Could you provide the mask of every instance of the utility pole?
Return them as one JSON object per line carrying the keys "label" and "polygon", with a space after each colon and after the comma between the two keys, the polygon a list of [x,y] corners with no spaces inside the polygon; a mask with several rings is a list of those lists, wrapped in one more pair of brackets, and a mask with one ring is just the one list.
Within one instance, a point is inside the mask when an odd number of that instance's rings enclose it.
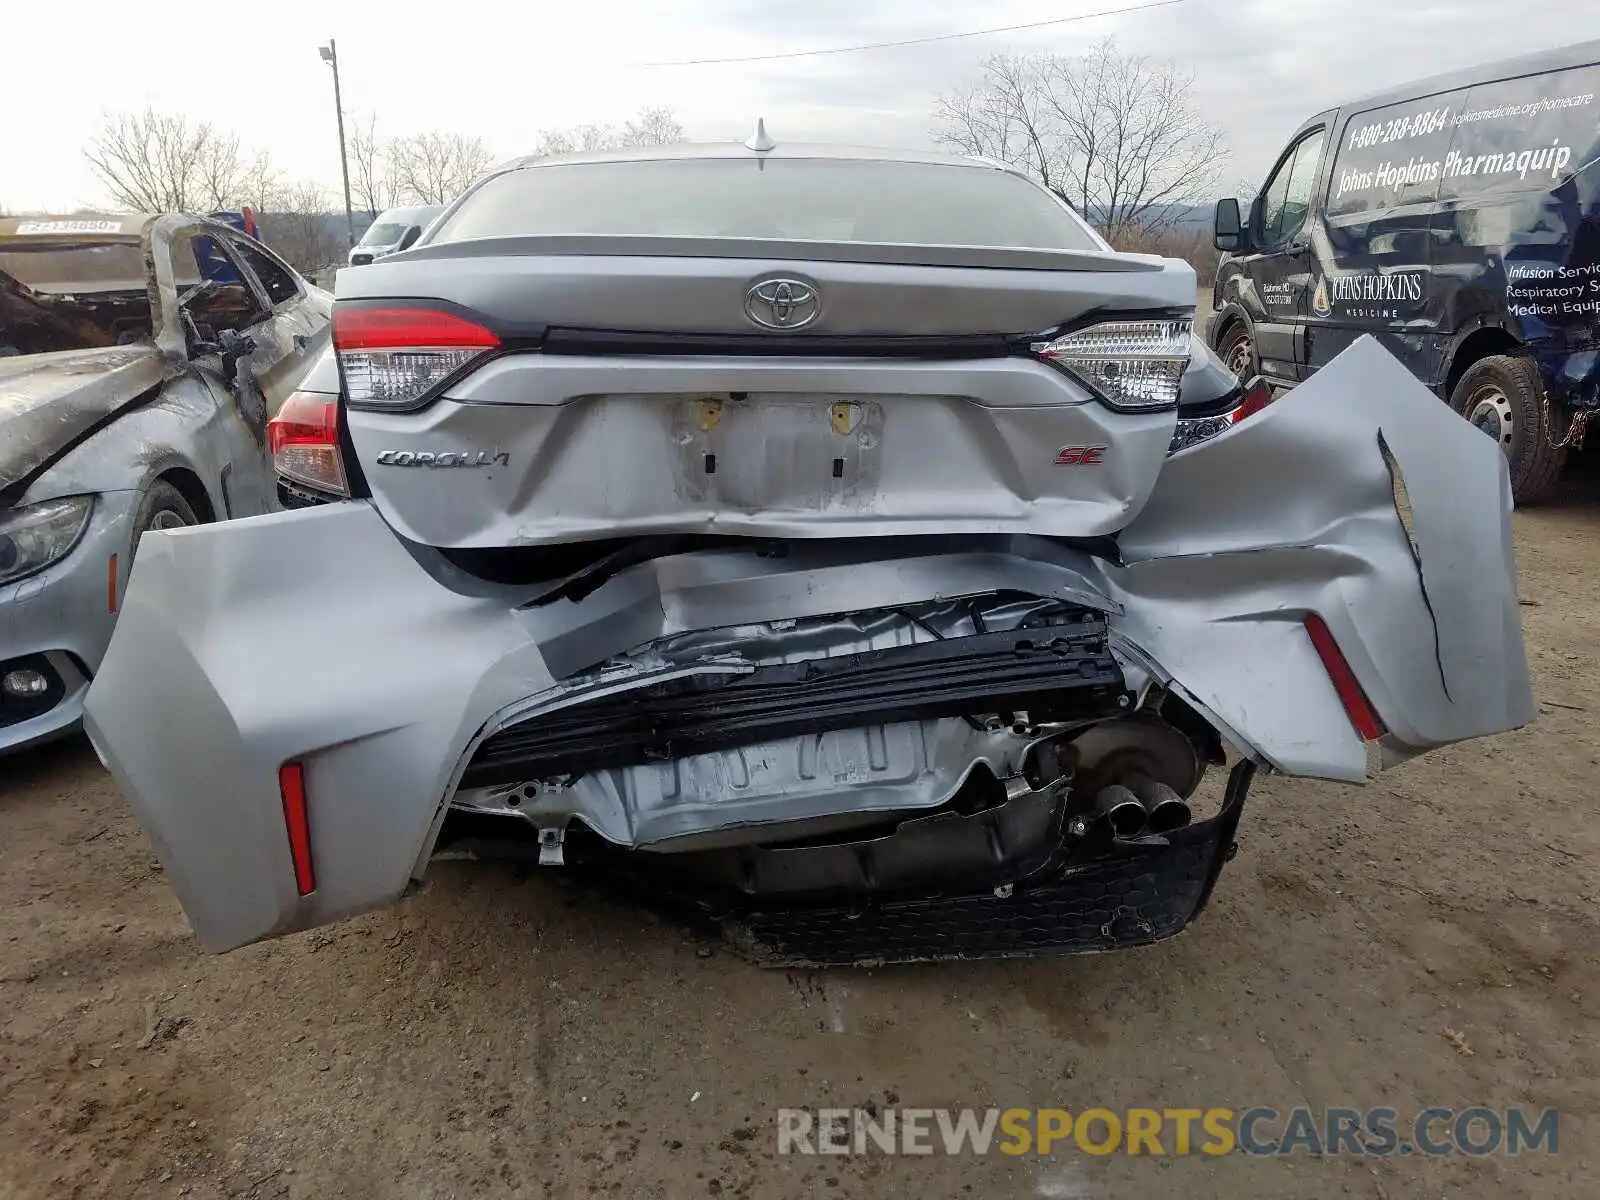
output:
{"label": "utility pole", "polygon": [[328,45],[319,47],[319,53],[323,61],[331,64],[333,75],[345,208],[347,220],[347,251],[355,245],[350,187],[337,55],[335,40],[330,38]]}

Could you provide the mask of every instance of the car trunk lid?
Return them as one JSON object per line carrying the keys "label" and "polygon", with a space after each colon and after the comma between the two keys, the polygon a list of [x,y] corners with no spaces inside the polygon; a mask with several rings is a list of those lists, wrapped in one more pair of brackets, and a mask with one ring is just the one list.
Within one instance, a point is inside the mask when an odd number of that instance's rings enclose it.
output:
{"label": "car trunk lid", "polygon": [[[418,543],[453,549],[532,546],[639,535],[724,534],[787,538],[961,533],[1099,537],[1119,529],[1143,505],[1171,440],[1172,412],[1114,413],[1078,378],[1029,354],[1030,343],[1052,331],[1117,318],[1190,320],[1196,290],[1188,265],[1088,251],[877,246],[852,243],[807,246],[807,259],[756,256],[745,239],[514,238],[515,246],[452,243],[409,253],[339,277],[336,323],[364,333],[341,344],[350,442],[376,503],[397,530]],[[425,358],[404,347],[436,346],[437,385],[410,398],[367,385],[379,374],[356,344],[387,349],[385,388]],[[803,328],[782,327],[774,301],[802,307]],[[645,244],[673,255],[624,253]]]}

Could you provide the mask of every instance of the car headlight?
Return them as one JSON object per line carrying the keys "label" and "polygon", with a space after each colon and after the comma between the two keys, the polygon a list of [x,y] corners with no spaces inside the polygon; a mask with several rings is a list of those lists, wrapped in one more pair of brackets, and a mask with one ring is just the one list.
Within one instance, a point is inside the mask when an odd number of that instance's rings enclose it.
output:
{"label": "car headlight", "polygon": [[43,569],[67,554],[77,542],[85,527],[92,507],[92,498],[88,496],[72,496],[31,505],[0,514],[0,584],[8,583]]}

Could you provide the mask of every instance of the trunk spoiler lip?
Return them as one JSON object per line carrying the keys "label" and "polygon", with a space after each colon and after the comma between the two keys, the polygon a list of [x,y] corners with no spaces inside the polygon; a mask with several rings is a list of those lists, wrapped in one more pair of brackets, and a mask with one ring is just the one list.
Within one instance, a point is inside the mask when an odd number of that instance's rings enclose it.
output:
{"label": "trunk spoiler lip", "polygon": [[1156,256],[1094,250],[822,241],[818,240],[622,234],[557,234],[489,237],[429,243],[386,257],[385,265],[397,266],[407,261],[512,256],[601,256],[742,259],[758,263],[815,261],[872,265],[1056,271],[1087,273],[1158,273],[1168,269],[1168,261]]}

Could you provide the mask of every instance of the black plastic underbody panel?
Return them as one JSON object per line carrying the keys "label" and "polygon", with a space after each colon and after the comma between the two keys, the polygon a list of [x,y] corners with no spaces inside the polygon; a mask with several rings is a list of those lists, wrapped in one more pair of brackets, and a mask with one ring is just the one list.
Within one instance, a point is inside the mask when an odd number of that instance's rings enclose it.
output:
{"label": "black plastic underbody panel", "polygon": [[475,787],[669,760],[806,733],[930,718],[1025,709],[1038,721],[1110,715],[1126,707],[1123,675],[1107,649],[1105,618],[1086,610],[1066,623],[961,637],[854,654],[760,667],[742,674],[710,674],[650,685],[559,709],[493,734],[481,744],[463,776],[462,787]]}
{"label": "black plastic underbody panel", "polygon": [[[1043,842],[1026,809],[1008,853],[957,853],[935,881],[917,880],[914,890],[885,895],[843,876],[832,897],[785,895],[786,883],[751,860],[758,873],[747,880],[777,886],[763,896],[743,895],[740,881],[720,877],[709,857],[622,851],[594,840],[568,867],[572,879],[600,893],[638,905],[717,937],[760,967],[815,968],[1095,953],[1156,943],[1181,933],[1206,907],[1223,867],[1237,851],[1236,832],[1256,766],[1247,759],[1234,765],[1217,815],[1169,833],[1125,842],[1094,834],[1077,839],[1058,821]],[[944,855],[917,836],[903,848],[914,872],[896,872],[895,883],[906,884]],[[832,861],[846,845],[798,850],[809,883],[835,873]],[[981,831],[993,811],[954,821],[950,832]],[[531,841],[524,856],[532,862],[538,848]],[[504,848],[485,842],[494,857]]]}
{"label": "black plastic underbody panel", "polygon": [[1215,817],[1157,838],[1117,845],[1088,861],[1076,862],[1069,855],[1062,864],[1010,889],[845,906],[755,909],[725,916],[722,929],[733,943],[760,965],[778,967],[867,966],[921,961],[995,959],[1053,953],[1093,953],[1157,942],[1180,933],[1205,908],[1222,867],[1236,851],[1235,834],[1254,768],[1247,760],[1234,767],[1223,807]]}

